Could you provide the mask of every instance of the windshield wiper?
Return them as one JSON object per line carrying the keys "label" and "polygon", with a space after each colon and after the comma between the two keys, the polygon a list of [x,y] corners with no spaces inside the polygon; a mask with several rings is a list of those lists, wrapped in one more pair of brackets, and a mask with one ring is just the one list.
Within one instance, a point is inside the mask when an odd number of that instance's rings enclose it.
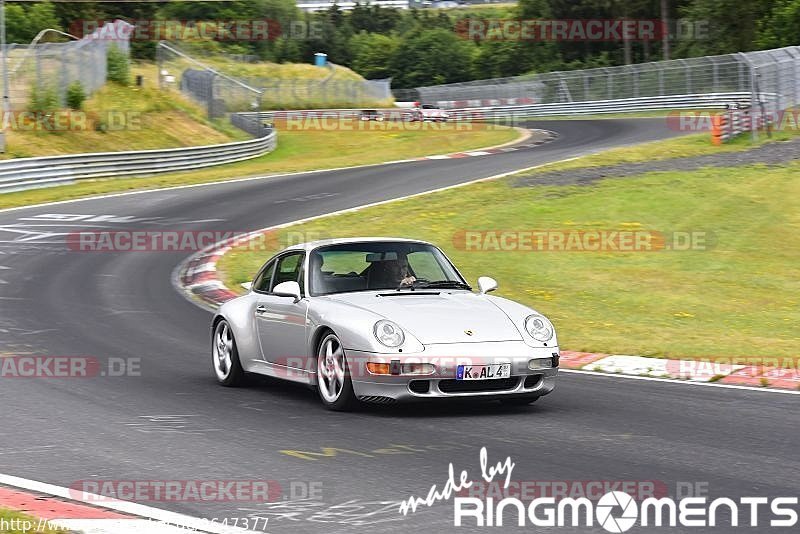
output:
{"label": "windshield wiper", "polygon": [[417,287],[428,288],[440,288],[444,289],[447,288],[460,289],[471,290],[472,288],[467,284],[462,282],[450,280],[439,280],[441,281],[426,282]]}

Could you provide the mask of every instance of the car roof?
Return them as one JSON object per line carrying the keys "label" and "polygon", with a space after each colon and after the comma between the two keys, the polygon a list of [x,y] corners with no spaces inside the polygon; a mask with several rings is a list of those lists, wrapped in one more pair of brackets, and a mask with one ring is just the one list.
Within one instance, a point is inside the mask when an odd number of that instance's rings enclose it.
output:
{"label": "car roof", "polygon": [[319,240],[293,245],[283,250],[285,251],[298,250],[302,250],[307,252],[323,246],[354,243],[383,242],[395,242],[420,243],[435,246],[431,243],[425,241],[413,239],[389,237],[351,237],[349,238],[338,238]]}

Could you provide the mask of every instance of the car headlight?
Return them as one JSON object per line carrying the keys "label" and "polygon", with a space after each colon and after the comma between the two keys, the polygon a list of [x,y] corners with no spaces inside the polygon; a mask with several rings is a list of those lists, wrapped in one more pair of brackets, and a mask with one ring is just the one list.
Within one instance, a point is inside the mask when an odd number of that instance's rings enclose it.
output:
{"label": "car headlight", "polygon": [[403,344],[404,340],[404,334],[402,329],[396,324],[388,320],[379,320],[374,327],[374,334],[377,340],[382,344],[388,347],[397,347]]}
{"label": "car headlight", "polygon": [[529,335],[538,341],[543,342],[549,341],[554,336],[554,327],[546,318],[540,315],[531,315],[525,319],[525,328]]}

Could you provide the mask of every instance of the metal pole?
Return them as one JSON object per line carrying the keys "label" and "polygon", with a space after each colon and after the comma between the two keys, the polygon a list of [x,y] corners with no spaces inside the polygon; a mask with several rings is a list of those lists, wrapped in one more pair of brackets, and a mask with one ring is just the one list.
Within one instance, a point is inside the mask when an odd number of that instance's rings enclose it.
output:
{"label": "metal pole", "polygon": [[0,126],[0,152],[5,152],[6,145],[5,140],[5,131],[6,115],[10,112],[9,91],[9,82],[7,62],[6,28],[5,17],[5,0],[0,0],[0,48],[2,52],[3,99],[3,120]]}
{"label": "metal pole", "polygon": [[750,107],[751,117],[751,132],[753,142],[758,140],[757,122],[756,118],[753,114],[758,103],[760,105],[763,118],[763,105],[761,105],[759,91],[757,81],[757,73],[754,65],[746,54],[740,52],[735,55],[745,64],[746,64],[749,71],[750,77],[751,101]]}

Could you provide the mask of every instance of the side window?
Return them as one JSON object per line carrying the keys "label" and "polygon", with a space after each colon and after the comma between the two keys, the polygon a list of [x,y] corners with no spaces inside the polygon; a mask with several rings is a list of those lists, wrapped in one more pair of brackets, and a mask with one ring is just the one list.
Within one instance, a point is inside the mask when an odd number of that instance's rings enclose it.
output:
{"label": "side window", "polygon": [[277,285],[283,282],[290,281],[300,281],[300,276],[302,271],[303,261],[302,263],[303,253],[297,253],[284,256],[278,260],[275,274],[273,278],[273,282],[270,287],[270,291]]}
{"label": "side window", "polygon": [[268,292],[270,288],[270,285],[275,265],[275,262],[273,261],[263,269],[256,279],[253,284],[253,290],[261,292]]}

